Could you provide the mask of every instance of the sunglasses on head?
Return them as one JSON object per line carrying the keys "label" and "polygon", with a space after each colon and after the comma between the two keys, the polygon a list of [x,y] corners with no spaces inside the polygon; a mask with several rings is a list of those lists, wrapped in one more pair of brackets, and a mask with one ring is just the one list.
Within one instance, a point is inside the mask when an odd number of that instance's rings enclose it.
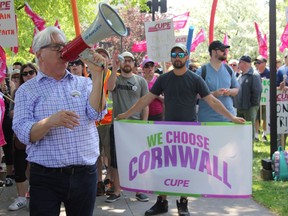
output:
{"label": "sunglasses on head", "polygon": [[177,53],[173,52],[171,54],[171,58],[176,58],[178,56],[179,58],[183,58],[187,55],[186,54],[185,52],[181,52]]}
{"label": "sunglasses on head", "polygon": [[144,68],[149,68],[152,67],[150,68],[154,67],[154,64],[153,63],[146,63],[144,66]]}
{"label": "sunglasses on head", "polygon": [[29,70],[31,71],[22,72],[21,75],[23,76],[27,76],[28,74],[31,75],[32,75],[36,72],[33,70]]}

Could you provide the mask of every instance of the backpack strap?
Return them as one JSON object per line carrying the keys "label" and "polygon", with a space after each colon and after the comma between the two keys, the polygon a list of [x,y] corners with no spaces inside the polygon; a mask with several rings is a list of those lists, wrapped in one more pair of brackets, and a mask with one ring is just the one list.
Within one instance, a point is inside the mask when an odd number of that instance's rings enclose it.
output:
{"label": "backpack strap", "polygon": [[[205,65],[202,65],[201,68],[201,76],[205,81],[207,71],[206,67],[206,63]],[[231,68],[226,64],[224,64],[225,67],[229,73],[232,78],[232,76],[233,72]]]}

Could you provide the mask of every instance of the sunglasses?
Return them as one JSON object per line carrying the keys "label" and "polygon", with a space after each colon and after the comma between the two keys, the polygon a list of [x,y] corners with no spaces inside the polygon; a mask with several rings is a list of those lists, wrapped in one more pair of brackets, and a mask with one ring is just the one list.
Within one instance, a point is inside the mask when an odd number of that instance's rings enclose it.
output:
{"label": "sunglasses", "polygon": [[144,65],[144,68],[150,68],[154,67],[154,64],[152,63],[148,63]]}
{"label": "sunglasses", "polygon": [[177,53],[173,52],[171,54],[171,58],[176,58],[178,56],[180,58],[184,58],[186,55],[186,53],[182,52]]}
{"label": "sunglasses", "polygon": [[263,63],[261,61],[257,61],[253,63],[255,64],[254,65]]}
{"label": "sunglasses", "polygon": [[68,66],[70,67],[75,65],[76,66],[82,65],[83,67],[83,65],[82,61],[78,60],[77,61],[69,62]]}
{"label": "sunglasses", "polygon": [[227,50],[225,49],[214,49],[217,51],[218,50],[222,52],[225,52]]}
{"label": "sunglasses", "polygon": [[230,64],[231,67],[233,67],[237,66],[237,64]]}
{"label": "sunglasses", "polygon": [[49,44],[42,47],[40,49],[50,48],[52,51],[60,51],[65,45],[66,44],[52,43],[54,44]]}
{"label": "sunglasses", "polygon": [[27,76],[29,73],[29,75],[33,75],[35,72],[35,70],[29,70],[31,71],[22,72],[21,75],[23,76]]}

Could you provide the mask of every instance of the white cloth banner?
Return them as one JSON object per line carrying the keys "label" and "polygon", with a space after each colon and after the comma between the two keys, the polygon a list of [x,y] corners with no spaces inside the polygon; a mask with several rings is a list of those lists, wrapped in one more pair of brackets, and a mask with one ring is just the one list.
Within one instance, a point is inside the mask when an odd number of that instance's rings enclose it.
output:
{"label": "white cloth banner", "polygon": [[177,122],[151,122],[126,120],[114,122],[115,137],[118,167],[121,187],[126,190],[136,191],[148,193],[180,195],[187,196],[201,195],[205,197],[224,197],[246,198],[251,196],[252,190],[252,132],[251,124],[239,125],[231,123],[206,123],[204,126],[199,123]]}
{"label": "white cloth banner", "polygon": [[14,1],[12,0],[6,0],[4,1],[0,0],[0,46],[5,47],[11,47],[18,46],[18,40],[17,35],[16,24],[14,6]]}
{"label": "white cloth banner", "polygon": [[173,22],[171,18],[167,20],[159,20],[151,22],[145,22],[145,33],[147,44],[147,51],[149,58],[154,60],[156,62],[167,61],[171,61],[171,59],[170,55],[171,49],[175,43],[175,39]]}

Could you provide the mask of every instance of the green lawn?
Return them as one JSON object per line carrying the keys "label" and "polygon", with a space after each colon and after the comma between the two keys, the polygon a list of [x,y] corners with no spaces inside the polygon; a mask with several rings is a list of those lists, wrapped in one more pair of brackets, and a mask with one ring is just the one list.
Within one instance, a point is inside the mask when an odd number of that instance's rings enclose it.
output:
{"label": "green lawn", "polygon": [[288,206],[287,202],[288,198],[288,182],[264,181],[261,177],[260,170],[261,172],[262,167],[261,163],[261,159],[270,158],[270,142],[254,142],[253,165],[253,178],[252,195],[254,200],[260,204],[268,208],[273,212],[281,216],[288,216]]}

